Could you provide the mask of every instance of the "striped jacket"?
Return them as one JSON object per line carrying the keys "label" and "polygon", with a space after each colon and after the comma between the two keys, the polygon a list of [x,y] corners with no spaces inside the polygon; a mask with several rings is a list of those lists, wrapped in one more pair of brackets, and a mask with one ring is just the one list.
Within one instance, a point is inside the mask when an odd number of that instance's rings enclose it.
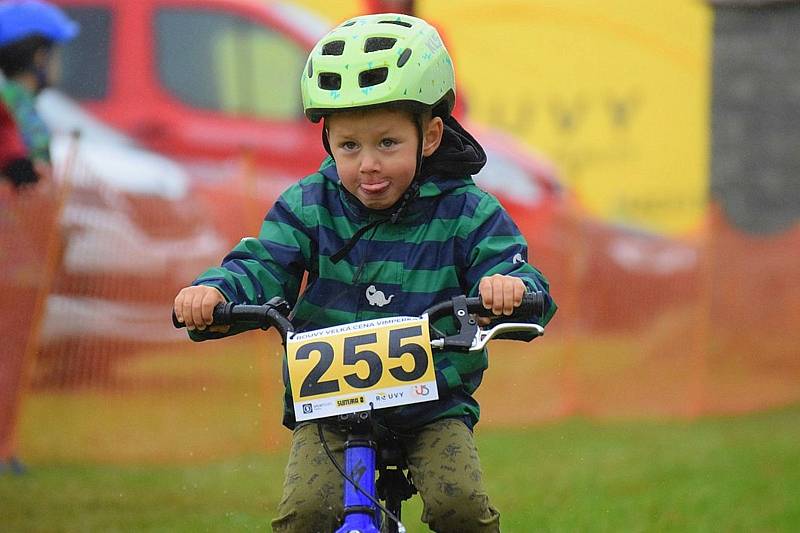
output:
{"label": "striped jacket", "polygon": [[[294,308],[293,324],[298,332],[351,322],[398,315],[418,315],[432,305],[460,294],[477,295],[480,278],[497,273],[520,277],[530,291],[543,291],[547,297],[546,313],[536,321],[544,325],[557,309],[549,296],[547,279],[527,262],[528,252],[526,242],[511,219],[495,198],[477,187],[470,176],[443,175],[424,179],[418,193],[395,222],[365,207],[341,185],[333,159],[327,158],[318,171],[285,190],[265,218],[258,238],[244,238],[223,261],[221,266],[204,272],[194,283],[218,287],[230,302],[262,304],[274,296],[283,296]],[[387,425],[399,429],[412,429],[442,417],[460,417],[472,427],[479,419],[479,407],[472,395],[479,385],[489,360],[486,351],[467,355],[435,351],[434,356],[440,400],[379,411]],[[337,263],[332,259],[364,225],[378,222]],[[295,424],[286,368],[284,360],[285,403],[284,424],[291,429]],[[222,335],[194,331],[190,334],[195,341]],[[309,274],[306,290],[299,296],[301,281],[306,270]]]}

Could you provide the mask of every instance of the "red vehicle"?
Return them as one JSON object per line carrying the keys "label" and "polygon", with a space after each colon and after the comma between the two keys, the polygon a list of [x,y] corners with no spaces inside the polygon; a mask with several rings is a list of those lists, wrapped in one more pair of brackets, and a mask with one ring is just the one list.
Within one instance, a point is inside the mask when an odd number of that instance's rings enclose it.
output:
{"label": "red vehicle", "polygon": [[[81,26],[80,35],[63,50],[61,89],[98,117],[135,138],[144,145],[182,162],[202,190],[213,186],[213,195],[232,194],[231,180],[248,172],[258,177],[251,185],[266,207],[292,181],[315,170],[325,155],[320,142],[320,126],[312,124],[303,116],[298,80],[309,51],[330,25],[294,5],[246,0],[56,0]],[[540,198],[559,193],[554,170],[544,159],[518,148],[493,131],[484,129],[477,135],[489,154],[491,166],[480,178],[483,185],[512,203],[521,196],[498,187],[506,186],[512,176],[517,187],[538,189],[535,205],[523,201],[523,210],[538,221],[546,212],[539,207],[563,204],[559,198]],[[225,212],[214,215],[225,225]],[[223,202],[216,201],[214,207],[224,210]],[[242,228],[230,228],[231,237]],[[494,157],[500,151],[514,154]],[[478,131],[471,123],[466,128]]]}
{"label": "red vehicle", "polygon": [[[257,218],[289,183],[315,170],[325,154],[321,146],[319,125],[312,124],[303,117],[298,80],[309,51],[330,25],[294,5],[250,0],[54,0],[81,24],[81,34],[63,49],[63,79],[60,88],[101,119],[128,133],[146,146],[178,160],[187,168],[197,189],[207,191],[214,201],[209,203],[217,225],[231,240],[241,237],[243,216]],[[495,194],[508,209],[531,244],[533,262],[549,275],[554,286],[580,289],[585,280],[590,280],[591,291],[581,291],[584,298],[597,298],[597,309],[592,304],[591,320],[612,324],[626,322],[614,309],[628,313],[628,320],[646,317],[640,302],[680,301],[696,266],[696,253],[690,246],[583,217],[573,197],[560,186],[553,165],[499,132],[478,127],[463,117],[459,118],[487,150],[489,164],[475,179],[482,187]],[[230,187],[231,180],[248,173],[258,178],[250,182],[252,196],[258,198],[258,214],[242,212],[241,187]],[[627,288],[622,294],[609,294],[622,284]]]}
{"label": "red vehicle", "polygon": [[81,34],[64,50],[61,89],[106,122],[130,134],[146,146],[189,164],[194,176],[215,177],[232,171],[245,155],[253,154],[260,172],[268,176],[302,176],[312,171],[324,155],[317,127],[303,118],[298,79],[309,50],[329,25],[290,5],[241,0],[56,0],[70,16],[81,24]]}
{"label": "red vehicle", "polygon": [[[309,51],[331,26],[312,14],[293,5],[252,0],[54,0],[81,25],[80,35],[63,50],[61,90],[106,122],[132,136],[146,146],[187,164],[195,177],[229,177],[244,158],[255,163],[261,176],[297,178],[314,170],[325,155],[321,145],[319,125],[312,124],[303,117],[298,81]],[[491,145],[493,132],[483,131],[480,140]],[[538,169],[549,169],[548,165],[534,164]],[[527,159],[538,159],[529,153]]]}

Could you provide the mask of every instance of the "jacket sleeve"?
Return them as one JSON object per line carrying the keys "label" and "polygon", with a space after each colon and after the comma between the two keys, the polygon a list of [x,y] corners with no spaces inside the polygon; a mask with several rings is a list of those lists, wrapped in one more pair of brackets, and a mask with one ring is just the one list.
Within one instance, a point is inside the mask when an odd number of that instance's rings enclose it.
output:
{"label": "jacket sleeve", "polygon": [[470,296],[478,295],[480,281],[483,277],[499,274],[519,277],[525,284],[528,292],[543,292],[545,299],[545,305],[543,315],[534,318],[534,322],[543,325],[548,323],[556,311],[557,307],[550,294],[549,282],[541,272],[528,262],[528,247],[525,239],[512,219],[493,196],[486,194],[477,207],[473,221],[474,226],[465,240],[466,262],[464,277]]}
{"label": "jacket sleeve", "polygon": [[[300,217],[301,189],[296,185],[283,194],[267,214],[257,238],[244,238],[223,260],[220,266],[207,270],[194,281],[192,285],[206,285],[218,288],[228,301],[241,304],[261,305],[276,296],[286,299],[292,307],[296,302],[304,272],[308,269],[313,243],[312,233]],[[203,340],[228,336],[238,333],[243,330],[233,328],[225,334],[195,331],[189,333],[192,340]]]}

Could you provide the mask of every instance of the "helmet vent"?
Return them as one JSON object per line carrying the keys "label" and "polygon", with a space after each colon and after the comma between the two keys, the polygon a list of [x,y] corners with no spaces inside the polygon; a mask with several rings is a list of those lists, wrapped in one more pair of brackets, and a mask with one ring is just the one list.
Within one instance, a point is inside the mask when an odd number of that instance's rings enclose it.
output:
{"label": "helmet vent", "polygon": [[397,41],[398,40],[394,38],[382,37],[370,37],[365,41],[364,50],[365,53],[383,50],[388,50],[392,48]]}
{"label": "helmet vent", "polygon": [[401,54],[398,59],[397,63],[397,67],[403,67],[406,63],[410,57],[412,53],[412,49],[410,48],[406,48]]}
{"label": "helmet vent", "polygon": [[357,22],[354,20],[352,20],[342,24],[341,25],[340,27],[347,27],[352,26]]}
{"label": "helmet vent", "polygon": [[383,20],[385,21],[380,21],[377,23],[382,24],[393,24],[409,28],[413,27],[411,23],[399,20]]}
{"label": "helmet vent", "polygon": [[318,85],[321,89],[328,90],[341,90],[341,78],[340,74],[336,73],[320,73],[318,79]]}
{"label": "helmet vent", "polygon": [[322,55],[330,55],[339,56],[343,54],[344,49],[345,45],[345,41],[341,40],[337,40],[326,43],[322,48]]}
{"label": "helmet vent", "polygon": [[386,81],[388,74],[388,67],[382,67],[363,71],[359,75],[359,87],[363,88],[378,85]]}

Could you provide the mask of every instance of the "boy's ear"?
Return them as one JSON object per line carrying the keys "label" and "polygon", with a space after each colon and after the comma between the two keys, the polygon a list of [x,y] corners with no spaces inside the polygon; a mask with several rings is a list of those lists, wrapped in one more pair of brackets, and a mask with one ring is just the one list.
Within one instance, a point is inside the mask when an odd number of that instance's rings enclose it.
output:
{"label": "boy's ear", "polygon": [[422,155],[427,158],[437,150],[441,143],[443,135],[443,122],[441,118],[437,116],[433,116],[428,122],[424,129],[423,146]]}

